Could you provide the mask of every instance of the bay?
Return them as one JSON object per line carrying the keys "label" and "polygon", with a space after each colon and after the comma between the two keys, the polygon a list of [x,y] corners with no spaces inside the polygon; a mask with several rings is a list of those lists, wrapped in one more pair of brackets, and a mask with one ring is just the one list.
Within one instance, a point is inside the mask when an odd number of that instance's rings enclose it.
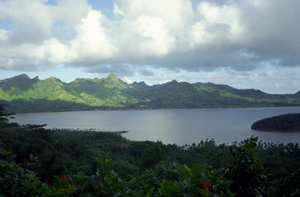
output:
{"label": "bay", "polygon": [[300,113],[300,107],[282,107],[278,108],[232,108],[210,109],[174,109],[152,110],[120,111],[86,111],[64,112],[31,113],[15,114],[14,122],[21,124],[47,124],[46,128],[86,129],[101,131],[121,131],[125,130],[130,132],[122,135],[126,138],[132,141],[160,141],[165,144],[190,145],[193,143],[198,143],[202,140],[209,140],[213,139],[217,144],[239,142],[254,135],[264,142],[282,143],[286,144],[290,142],[295,143],[300,143],[300,132],[267,132],[251,130],[251,125],[256,121],[268,117],[290,113]]}

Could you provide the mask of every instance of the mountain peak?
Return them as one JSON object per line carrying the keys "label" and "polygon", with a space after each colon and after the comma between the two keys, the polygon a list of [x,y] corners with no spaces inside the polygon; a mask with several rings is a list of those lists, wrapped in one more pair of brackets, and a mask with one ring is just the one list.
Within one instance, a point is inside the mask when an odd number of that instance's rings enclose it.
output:
{"label": "mountain peak", "polygon": [[51,77],[45,80],[48,81],[52,83],[57,82],[63,83],[60,79],[53,77]]}
{"label": "mountain peak", "polygon": [[39,77],[37,76],[31,79],[28,75],[24,74],[19,74],[21,75],[18,75],[8,79],[5,80],[9,81],[13,81],[19,83],[35,82],[38,82],[39,81]]}
{"label": "mountain peak", "polygon": [[24,74],[20,74],[22,75],[18,75],[14,77],[13,76],[13,80],[16,80],[22,82],[22,81],[26,81],[31,80],[28,75]]}
{"label": "mountain peak", "polygon": [[9,90],[12,87],[17,87],[21,89],[25,89],[31,86],[36,81],[32,79],[28,76],[26,74],[23,74],[15,76],[14,77],[3,80],[1,82],[5,90]]}
{"label": "mountain peak", "polygon": [[118,79],[118,77],[116,76],[112,73],[110,74],[105,78],[108,79]]}
{"label": "mountain peak", "polygon": [[143,81],[141,82],[134,82],[131,84],[132,86],[140,89],[146,88],[150,87]]}
{"label": "mountain peak", "polygon": [[108,75],[106,78],[103,79],[101,83],[106,86],[109,87],[115,87],[122,88],[122,89],[127,87],[128,84],[120,79],[116,76],[113,74]]}
{"label": "mountain peak", "polygon": [[39,81],[39,77],[37,76],[31,80],[35,81],[33,82],[38,82]]}
{"label": "mountain peak", "polygon": [[105,82],[109,82],[112,83],[110,82],[117,83],[121,81],[118,77],[113,74],[108,75],[105,79],[104,77],[104,80]]}

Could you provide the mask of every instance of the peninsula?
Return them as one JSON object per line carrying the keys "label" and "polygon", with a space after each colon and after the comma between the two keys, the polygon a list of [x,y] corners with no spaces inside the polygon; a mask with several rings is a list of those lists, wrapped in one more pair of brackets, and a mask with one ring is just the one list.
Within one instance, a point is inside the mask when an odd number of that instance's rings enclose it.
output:
{"label": "peninsula", "polygon": [[297,114],[287,114],[271,117],[264,119],[258,121],[254,123],[251,127],[251,129],[255,130],[266,131],[300,131],[300,113],[295,113]]}

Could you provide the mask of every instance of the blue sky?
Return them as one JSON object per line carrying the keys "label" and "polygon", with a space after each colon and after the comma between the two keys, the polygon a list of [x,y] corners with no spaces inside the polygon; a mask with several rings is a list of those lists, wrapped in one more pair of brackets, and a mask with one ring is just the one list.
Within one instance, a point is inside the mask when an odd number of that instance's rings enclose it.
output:
{"label": "blue sky", "polygon": [[121,0],[5,0],[0,2],[0,80],[24,73],[32,77],[38,76],[43,79],[53,76],[58,78],[65,82],[70,82],[78,78],[102,78],[112,73],[128,83],[144,81],[149,85],[165,83],[174,79],[191,83],[200,82],[210,82],[220,84],[227,84],[233,87],[241,89],[254,88],[269,93],[294,93],[300,90],[300,1],[290,0],[245,0],[241,1],[230,0]]}

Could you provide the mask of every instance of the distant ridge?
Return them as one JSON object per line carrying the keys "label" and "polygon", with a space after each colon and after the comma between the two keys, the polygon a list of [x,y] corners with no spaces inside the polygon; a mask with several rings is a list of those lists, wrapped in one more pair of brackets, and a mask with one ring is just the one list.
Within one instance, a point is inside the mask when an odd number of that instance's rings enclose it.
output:
{"label": "distant ridge", "polygon": [[148,86],[145,82],[136,82],[129,84],[123,81],[113,74],[108,75],[106,78],[101,79],[97,78],[91,79],[78,78],[69,83],[65,83],[54,77],[42,80],[37,76],[31,80],[27,75],[23,74],[11,78],[5,79],[0,81],[0,102],[6,104],[6,109],[10,112],[28,112],[51,111],[93,110],[111,110],[120,109],[124,110],[139,109],[154,109],[177,108],[216,108],[249,107],[266,107],[289,106],[300,106],[300,93],[280,95],[267,94],[259,90],[249,89],[242,90],[231,87],[227,85],[221,85],[210,83],[196,83],[192,84],[185,82],[178,82],[175,80],[159,85]]}

